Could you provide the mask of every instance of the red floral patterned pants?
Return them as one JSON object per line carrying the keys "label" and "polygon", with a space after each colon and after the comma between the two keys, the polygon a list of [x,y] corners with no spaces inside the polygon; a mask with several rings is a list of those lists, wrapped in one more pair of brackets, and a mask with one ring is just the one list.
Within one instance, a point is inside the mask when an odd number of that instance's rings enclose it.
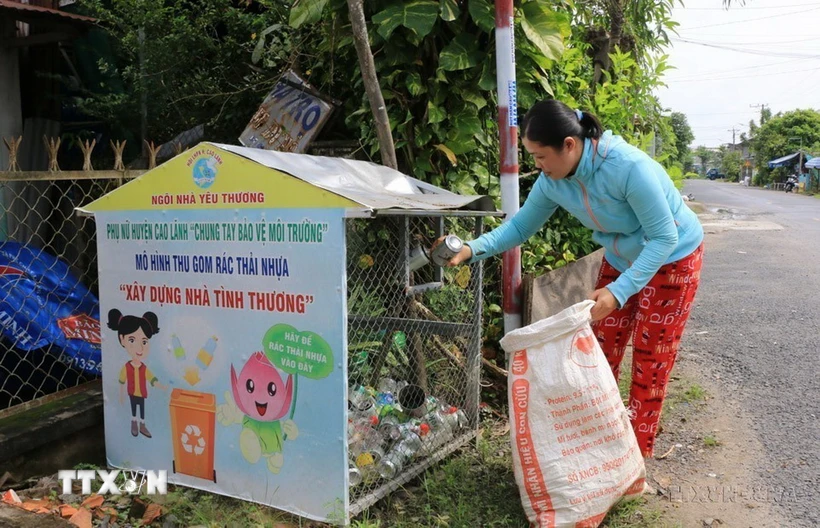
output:
{"label": "red floral patterned pants", "polygon": [[[678,348],[698,287],[702,265],[703,249],[702,244],[696,251],[681,260],[662,266],[645,288],[630,298],[622,308],[614,311],[607,317],[593,324],[593,329],[609,363],[616,380],[620,377],[620,366],[627,345],[631,337],[633,347],[632,376],[628,408],[635,433],[643,456],[652,457],[660,416],[670,374],[675,362]],[[603,288],[617,279],[621,274],[604,259],[601,268],[596,289]]]}

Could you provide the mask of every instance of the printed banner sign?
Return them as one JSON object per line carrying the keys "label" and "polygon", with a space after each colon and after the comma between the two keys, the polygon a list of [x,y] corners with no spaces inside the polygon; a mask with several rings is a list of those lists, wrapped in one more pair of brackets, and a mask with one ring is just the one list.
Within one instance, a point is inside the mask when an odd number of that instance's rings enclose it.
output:
{"label": "printed banner sign", "polygon": [[[119,468],[150,471],[167,470],[168,481],[277,507],[312,519],[337,522],[347,517],[346,390],[345,246],[343,208],[267,208],[262,205],[231,209],[202,201],[187,209],[112,210],[114,203],[127,203],[131,189],[142,201],[167,190],[148,173],[141,185],[122,186],[96,214],[99,260],[106,445],[109,465]],[[223,177],[231,160],[212,155],[198,159],[165,181],[174,193],[242,193],[249,189],[231,187],[231,179]],[[65,321],[63,330],[74,335],[88,332],[85,320]]]}

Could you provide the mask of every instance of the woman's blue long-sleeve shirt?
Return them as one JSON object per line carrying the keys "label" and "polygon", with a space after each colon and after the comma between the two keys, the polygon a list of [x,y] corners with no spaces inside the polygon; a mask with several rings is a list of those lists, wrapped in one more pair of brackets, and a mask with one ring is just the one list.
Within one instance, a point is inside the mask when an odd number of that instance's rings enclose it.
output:
{"label": "woman's blue long-sleeve shirt", "polygon": [[565,209],[593,231],[593,239],[605,248],[605,257],[610,264],[621,272],[621,276],[607,287],[621,306],[648,283],[662,265],[679,260],[693,252],[702,242],[704,235],[699,219],[684,202],[663,167],[642,151],[626,143],[622,138],[607,131],[601,137],[595,149],[592,140],[586,139],[580,163],[574,175],[560,180],[552,180],[542,173],[518,213],[496,229],[468,243],[473,253],[472,261],[480,260],[516,247],[535,234],[560,206]]}

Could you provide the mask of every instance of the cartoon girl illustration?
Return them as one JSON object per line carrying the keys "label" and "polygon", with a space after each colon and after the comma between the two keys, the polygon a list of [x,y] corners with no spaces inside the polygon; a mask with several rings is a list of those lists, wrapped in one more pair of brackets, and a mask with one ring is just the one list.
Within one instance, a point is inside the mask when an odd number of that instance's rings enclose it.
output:
{"label": "cartoon girl illustration", "polygon": [[[131,359],[121,369],[119,378],[120,388],[120,404],[124,404],[126,391],[130,400],[132,418],[131,423],[131,434],[135,437],[141,434],[148,438],[153,437],[145,425],[145,401],[148,396],[148,385],[155,386],[163,391],[169,388],[165,385],[161,384],[145,363],[150,350],[149,342],[150,338],[159,332],[157,315],[152,312],[147,312],[141,316],[123,315],[119,310],[113,309],[108,313],[108,327],[112,330],[117,332],[119,341]],[[138,424],[137,411],[138,407],[140,412]]]}
{"label": "cartoon girl illustration", "polygon": [[298,429],[293,420],[287,419],[280,423],[290,409],[293,398],[292,376],[288,376],[287,383],[283,382],[279,372],[262,352],[255,352],[248,360],[237,377],[233,364],[231,368],[231,379],[232,395],[226,391],[225,396],[226,403],[217,408],[217,417],[223,425],[242,424],[239,442],[240,450],[247,461],[254,464],[263,456],[271,473],[278,474],[284,464],[283,445],[285,440],[295,440],[298,435]]}

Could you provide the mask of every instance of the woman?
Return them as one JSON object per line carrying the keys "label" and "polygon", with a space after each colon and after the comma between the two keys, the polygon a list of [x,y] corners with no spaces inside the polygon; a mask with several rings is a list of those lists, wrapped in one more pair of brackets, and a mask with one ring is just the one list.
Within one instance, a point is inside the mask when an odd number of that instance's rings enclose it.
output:
{"label": "woman", "polygon": [[542,172],[521,209],[507,222],[469,243],[450,261],[450,265],[481,260],[519,245],[538,231],[560,205],[593,231],[593,239],[606,249],[596,289],[591,294],[593,327],[616,379],[630,335],[633,343],[632,383],[629,400],[630,416],[643,456],[651,457],[669,376],[698,285],[703,253],[703,230],[696,215],[687,207],[664,169],[646,154],[608,131],[604,132],[598,119],[591,114],[571,109],[560,101],[548,100],[536,104],[526,115],[522,127],[522,143]]}

